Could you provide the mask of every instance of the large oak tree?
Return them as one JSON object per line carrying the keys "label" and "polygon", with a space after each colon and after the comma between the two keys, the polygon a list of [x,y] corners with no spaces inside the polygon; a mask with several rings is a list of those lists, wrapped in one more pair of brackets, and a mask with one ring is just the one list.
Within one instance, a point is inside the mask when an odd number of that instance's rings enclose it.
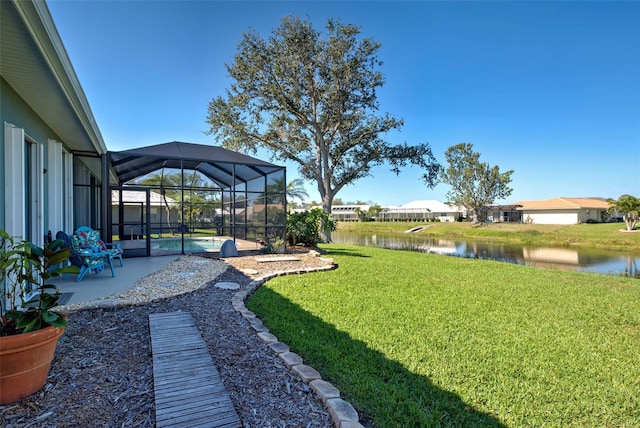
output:
{"label": "large oak tree", "polygon": [[207,121],[210,125],[209,133],[218,136],[226,148],[255,153],[258,148],[270,149],[275,159],[295,162],[302,177],[315,182],[322,200],[323,211],[330,212],[334,197],[344,186],[369,175],[373,166],[387,163],[395,173],[408,164],[420,166],[424,172],[423,179],[430,186],[434,186],[439,168],[428,144],[389,143],[384,137],[390,131],[401,129],[403,122],[388,114],[380,114],[376,91],[385,81],[379,69],[382,64],[376,55],[381,45],[370,38],[361,37],[359,27],[329,20],[324,34],[314,29],[310,22],[286,16],[267,40],[254,31],[245,33],[232,63],[226,67],[233,82],[224,97],[216,97],[209,104]]}
{"label": "large oak tree", "polygon": [[445,158],[449,165],[442,173],[440,181],[451,186],[451,190],[446,195],[449,204],[464,207],[472,217],[472,223],[478,223],[480,210],[485,206],[492,203],[496,200],[508,197],[513,192],[509,185],[513,169],[500,174],[498,166],[491,166],[485,162],[480,162],[480,153],[474,152],[472,143],[462,143],[449,147],[445,153]]}

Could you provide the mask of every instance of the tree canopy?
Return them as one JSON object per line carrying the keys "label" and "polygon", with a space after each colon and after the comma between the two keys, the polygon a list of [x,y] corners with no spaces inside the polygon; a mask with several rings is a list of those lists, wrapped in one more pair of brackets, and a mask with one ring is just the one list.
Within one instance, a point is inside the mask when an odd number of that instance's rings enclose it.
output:
{"label": "tree canopy", "polygon": [[330,212],[334,197],[344,186],[369,175],[372,166],[388,163],[394,173],[399,173],[401,167],[411,164],[422,168],[424,181],[431,187],[435,184],[439,167],[428,144],[389,143],[383,136],[402,127],[403,122],[387,113],[380,115],[376,90],[384,84],[384,76],[379,70],[382,63],[376,56],[381,44],[369,38],[362,38],[358,27],[333,20],[327,22],[325,35],[315,30],[310,22],[286,16],[267,40],[254,31],[245,33],[232,63],[226,67],[233,82],[224,97],[217,96],[209,104],[207,122],[210,126],[209,134],[217,135],[226,148],[255,153],[258,148],[268,148],[276,159],[296,162],[302,178],[316,182],[324,211]]}
{"label": "tree canopy", "polygon": [[445,153],[446,160],[449,165],[442,173],[440,181],[451,186],[451,190],[447,194],[448,204],[464,207],[472,217],[472,223],[478,223],[480,210],[485,206],[492,203],[497,199],[507,198],[513,191],[509,186],[513,169],[500,174],[498,166],[491,167],[488,163],[480,162],[480,153],[474,152],[472,143],[461,143],[449,147]]}
{"label": "tree canopy", "polygon": [[631,195],[626,194],[621,196],[617,200],[611,199],[606,200],[610,205],[609,212],[614,212],[622,215],[628,231],[634,230],[635,227],[640,219],[640,199]]}

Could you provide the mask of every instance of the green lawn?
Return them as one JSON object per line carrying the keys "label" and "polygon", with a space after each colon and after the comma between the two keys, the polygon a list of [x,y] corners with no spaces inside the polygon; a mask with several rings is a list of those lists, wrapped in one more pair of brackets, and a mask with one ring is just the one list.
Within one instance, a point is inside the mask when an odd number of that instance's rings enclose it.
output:
{"label": "green lawn", "polygon": [[473,225],[467,222],[438,222],[432,223],[412,222],[339,222],[338,231],[344,231],[370,233],[402,233],[407,230],[420,225],[426,225],[430,227],[416,234],[433,237],[459,238],[476,239],[499,243],[503,242],[520,243],[538,246],[550,245],[555,246],[580,246],[635,252],[640,252],[640,231],[631,233],[619,231],[625,228],[624,223],[582,224],[578,225],[545,225],[510,223],[493,223],[478,225]]}
{"label": "green lawn", "polygon": [[431,426],[639,426],[640,413],[640,282],[633,279],[551,270],[493,262],[363,247],[326,245],[329,255],[340,265],[336,271],[275,278],[264,285],[249,299],[248,305],[278,337],[340,389],[344,398],[354,405],[362,417],[380,427]]}

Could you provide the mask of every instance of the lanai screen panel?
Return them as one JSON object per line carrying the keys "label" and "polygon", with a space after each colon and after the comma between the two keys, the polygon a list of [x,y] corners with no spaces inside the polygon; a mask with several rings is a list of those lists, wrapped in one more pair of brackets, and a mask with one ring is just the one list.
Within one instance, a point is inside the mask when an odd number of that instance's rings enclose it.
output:
{"label": "lanai screen panel", "polygon": [[[160,171],[169,170],[184,170],[185,181],[182,188],[189,194],[189,171],[197,171],[219,186],[220,199],[216,223],[220,223],[216,230],[217,234],[241,239],[258,240],[284,238],[286,223],[286,171],[283,167],[219,147],[176,142],[162,144],[119,152],[109,152],[112,168],[117,176],[120,185],[126,185],[143,176]],[[185,212],[184,218],[189,219]]]}

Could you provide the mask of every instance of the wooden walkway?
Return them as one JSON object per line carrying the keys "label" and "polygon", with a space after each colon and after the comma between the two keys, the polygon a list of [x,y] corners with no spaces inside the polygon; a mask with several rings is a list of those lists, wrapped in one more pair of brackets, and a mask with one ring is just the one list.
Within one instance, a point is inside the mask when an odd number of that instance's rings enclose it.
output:
{"label": "wooden walkway", "polygon": [[200,333],[191,314],[184,312],[149,314],[149,320],[153,358],[153,368],[156,412],[156,428],[166,427],[178,428],[185,427],[241,427],[242,425],[210,355],[207,346]]}

